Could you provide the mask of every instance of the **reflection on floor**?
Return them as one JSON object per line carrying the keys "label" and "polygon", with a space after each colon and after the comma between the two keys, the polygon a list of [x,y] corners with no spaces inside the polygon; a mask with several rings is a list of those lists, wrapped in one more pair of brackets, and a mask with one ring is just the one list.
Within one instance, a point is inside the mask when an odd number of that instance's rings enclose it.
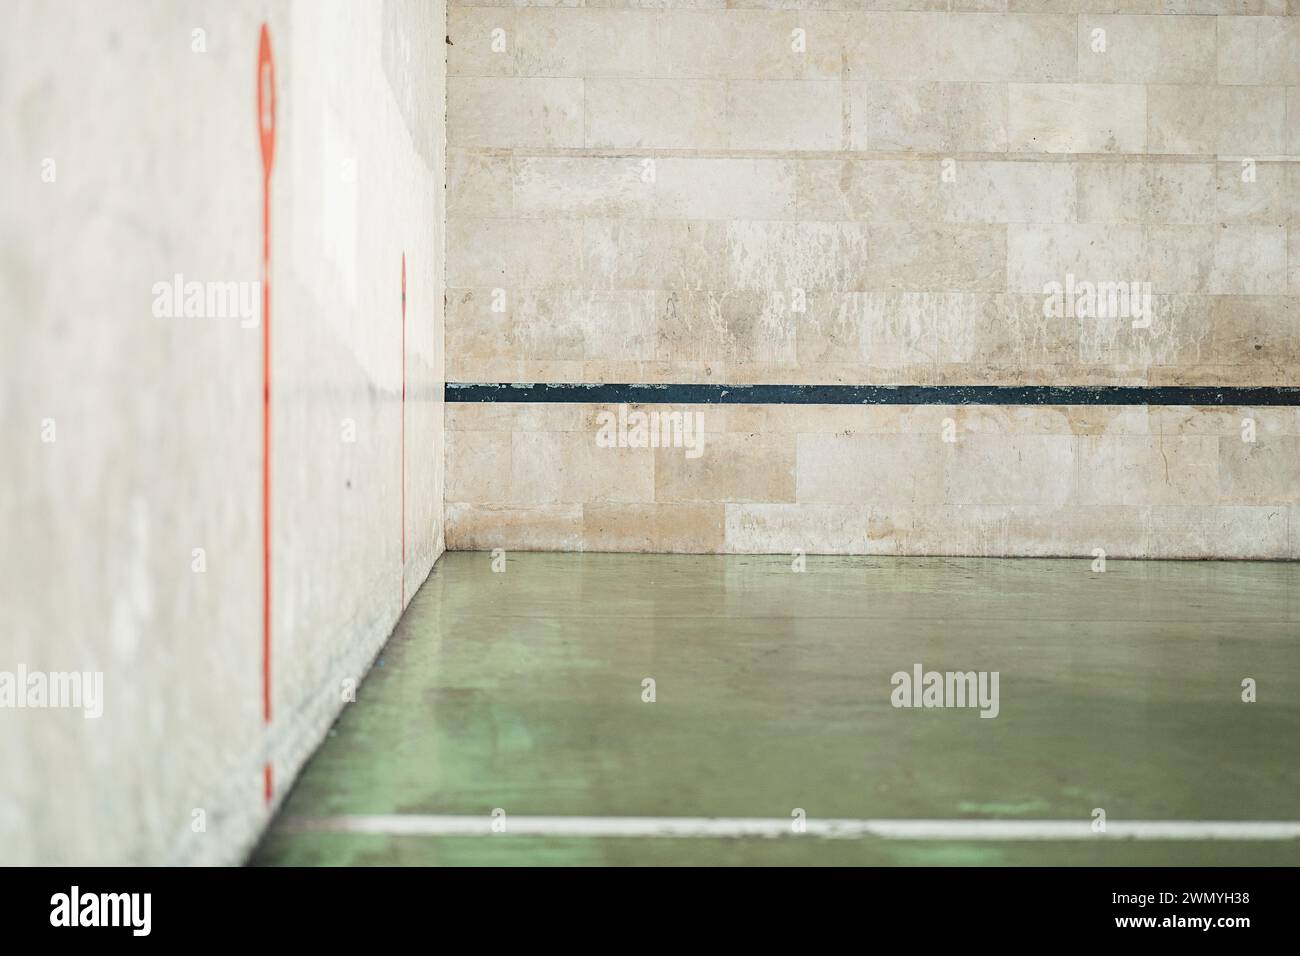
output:
{"label": "reflection on floor", "polygon": [[[1111,561],[1097,574],[1090,560],[807,557],[803,572],[787,557],[511,553],[498,573],[488,553],[449,553],[442,558],[325,743],[310,762],[252,861],[258,864],[1300,864],[1300,841],[1291,830],[1189,831],[1176,838],[1116,838],[1137,821],[1300,821],[1300,564]],[[980,707],[897,707],[906,700],[950,703],[963,678],[935,686],[930,673],[998,673],[996,718],[981,718]],[[868,825],[835,835],[831,821],[968,821],[975,826],[901,837]],[[1055,821],[1066,829],[1027,838],[997,821]],[[911,680],[919,666],[921,687],[901,691],[900,671]],[[726,818],[741,829],[721,829],[697,818]],[[654,818],[603,826],[609,818]],[[1102,810],[1109,834],[1096,833]]]}

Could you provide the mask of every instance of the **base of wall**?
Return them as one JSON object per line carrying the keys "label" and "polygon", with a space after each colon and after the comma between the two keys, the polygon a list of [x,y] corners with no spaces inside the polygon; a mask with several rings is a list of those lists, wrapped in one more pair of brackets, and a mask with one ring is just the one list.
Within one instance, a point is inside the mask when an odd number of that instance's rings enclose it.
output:
{"label": "base of wall", "polygon": [[[198,833],[188,828],[177,834],[164,865],[235,865],[243,863],[257,846],[266,828],[285,801],[302,770],[348,704],[342,700],[337,680],[332,675],[295,711],[272,721],[268,751],[250,765],[247,761],[217,778],[220,785],[205,808],[206,830]],[[328,646],[342,648],[323,672],[331,675],[355,674],[359,686],[394,633],[406,609],[402,608],[396,617],[388,613],[347,622]],[[407,606],[431,573],[443,551],[434,556],[414,559],[408,571]],[[268,760],[272,766],[275,783],[272,801],[263,800],[263,771]],[[381,589],[391,584],[391,574],[374,584]]]}
{"label": "base of wall", "polygon": [[450,550],[494,549],[764,554],[768,553],[1060,557],[1172,558],[1293,559],[1300,557],[1300,490],[1293,478],[1300,456],[1300,409],[1293,407],[872,405],[608,405],[488,402],[447,404],[447,540]]}

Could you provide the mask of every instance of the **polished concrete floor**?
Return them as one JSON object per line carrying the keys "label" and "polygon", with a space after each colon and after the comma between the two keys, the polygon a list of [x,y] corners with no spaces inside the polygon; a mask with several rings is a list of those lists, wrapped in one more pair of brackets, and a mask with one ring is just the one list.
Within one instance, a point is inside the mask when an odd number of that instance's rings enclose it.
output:
{"label": "polished concrete floor", "polygon": [[[809,557],[801,574],[783,557],[512,553],[498,574],[488,553],[449,553],[441,559],[358,692],[302,775],[251,862],[259,864],[1300,864],[1300,839],[1076,840],[823,838],[811,832],[785,838],[520,835],[507,830],[510,817],[790,818],[799,807],[809,819],[1089,820],[1102,807],[1110,826],[1123,821],[1300,821],[1300,564],[1110,561],[1104,574],[1082,560]],[[918,664],[926,670],[999,672],[999,716],[983,720],[974,709],[895,708],[890,676]],[[506,812],[507,832],[460,836],[353,832],[341,817],[464,815],[486,822],[497,807]],[[1246,677],[1257,682],[1256,703],[1241,700]],[[643,701],[645,679],[654,680],[655,701]]]}

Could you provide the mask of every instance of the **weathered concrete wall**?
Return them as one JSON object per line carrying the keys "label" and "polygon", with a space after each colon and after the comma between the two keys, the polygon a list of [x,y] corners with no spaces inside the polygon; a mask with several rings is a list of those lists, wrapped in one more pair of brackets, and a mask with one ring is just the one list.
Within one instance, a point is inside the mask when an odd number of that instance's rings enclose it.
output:
{"label": "weathered concrete wall", "polygon": [[[19,0],[6,5],[0,43],[0,159],[4,215],[0,223],[0,410],[9,475],[0,487],[5,621],[0,637],[0,672],[103,672],[103,716],[87,720],[79,710],[0,708],[0,863],[228,863],[241,858],[342,705],[347,681],[360,678],[442,547],[445,13],[440,1],[126,0]],[[263,705],[262,417],[264,319],[169,317],[155,314],[156,282],[260,282],[263,233],[263,172],[256,105],[259,27],[266,21],[274,63],[274,150],[270,186],[270,722]],[[272,802],[263,799],[265,765],[272,769]]]}
{"label": "weathered concrete wall", "polygon": [[[450,11],[448,380],[467,382],[641,382],[1080,385],[1282,385],[1300,381],[1300,13],[1294,3],[1047,2],[826,4],[791,1],[776,9],[607,9],[453,5]],[[761,409],[705,415],[728,439],[685,466],[665,450],[596,449],[590,411],[449,407],[449,546],[785,551],[793,533],[808,549],[1011,554],[1113,552],[1167,556],[1284,556],[1294,552],[1300,447],[1290,415],[1266,410],[1091,409],[1030,413],[883,408],[856,412]],[[1070,282],[1137,283],[1152,296],[1148,328],[1140,315],[1048,315],[1044,290]],[[589,478],[565,485],[547,472],[576,454]],[[1223,531],[1159,534],[1162,507],[1178,508],[1175,526]],[[842,442],[819,443],[820,421],[848,421]],[[705,527],[678,519],[684,502],[706,507]],[[869,539],[852,531],[883,507],[889,512]],[[938,422],[952,416],[956,446],[944,448]],[[1242,442],[1242,419],[1259,419],[1257,441]],[[1083,533],[1111,514],[1105,542]],[[586,432],[550,426],[586,414]],[[745,516],[763,504],[782,526]],[[608,530],[611,501],[631,508]],[[826,508],[858,509],[846,526]]]}

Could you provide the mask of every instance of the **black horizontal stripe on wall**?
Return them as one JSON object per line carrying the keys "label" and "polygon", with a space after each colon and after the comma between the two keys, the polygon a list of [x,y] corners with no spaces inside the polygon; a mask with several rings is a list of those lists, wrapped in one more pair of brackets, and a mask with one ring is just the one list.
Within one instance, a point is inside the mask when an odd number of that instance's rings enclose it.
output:
{"label": "black horizontal stripe on wall", "polygon": [[1071,386],[918,385],[646,384],[601,383],[446,383],[446,402],[581,403],[614,404],[797,404],[868,405],[1106,405],[1267,406],[1300,406],[1300,386]]}

